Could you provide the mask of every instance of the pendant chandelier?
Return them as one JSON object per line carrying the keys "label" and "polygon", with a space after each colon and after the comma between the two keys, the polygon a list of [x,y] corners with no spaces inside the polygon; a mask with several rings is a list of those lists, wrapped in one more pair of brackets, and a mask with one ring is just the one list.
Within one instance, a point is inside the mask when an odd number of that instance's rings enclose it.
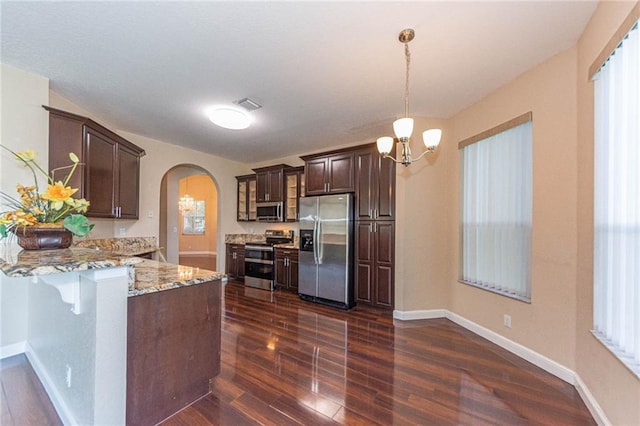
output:
{"label": "pendant chandelier", "polygon": [[[186,194],[179,198],[178,205],[180,213],[184,215],[186,213],[193,211],[195,208],[195,201],[192,197],[185,193]],[[186,179],[186,192],[188,192],[188,176]]]}
{"label": "pendant chandelier", "polygon": [[423,142],[425,146],[425,151],[420,154],[416,159],[412,158],[411,151],[409,144],[413,129],[414,120],[408,117],[409,103],[409,81],[410,53],[408,43],[415,37],[415,33],[413,29],[403,29],[399,35],[399,41],[403,43],[405,48],[406,68],[405,91],[405,112],[404,117],[394,121],[393,126],[394,132],[397,139],[402,145],[401,155],[398,159],[390,156],[394,143],[394,138],[388,136],[377,138],[377,149],[384,158],[389,158],[395,162],[403,164],[405,167],[420,159],[426,154],[434,153],[440,141],[442,133],[441,129],[430,129],[423,132]]}

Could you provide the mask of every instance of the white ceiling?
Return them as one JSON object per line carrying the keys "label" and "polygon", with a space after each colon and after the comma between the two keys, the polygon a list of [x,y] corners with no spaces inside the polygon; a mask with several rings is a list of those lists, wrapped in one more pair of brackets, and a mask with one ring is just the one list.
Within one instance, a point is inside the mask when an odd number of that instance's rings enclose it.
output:
{"label": "white ceiling", "polygon": [[[396,35],[405,27],[415,28],[416,38],[411,44],[410,115],[448,118],[524,72],[575,43],[598,4],[594,1],[430,2],[82,2],[13,2],[1,1],[1,62],[50,78],[52,90],[122,130],[244,162],[258,162],[391,135],[391,122],[403,112],[404,50]],[[228,104],[248,96],[264,106],[253,113],[256,122],[250,129],[239,131],[219,129],[205,118],[204,109],[213,104]]]}

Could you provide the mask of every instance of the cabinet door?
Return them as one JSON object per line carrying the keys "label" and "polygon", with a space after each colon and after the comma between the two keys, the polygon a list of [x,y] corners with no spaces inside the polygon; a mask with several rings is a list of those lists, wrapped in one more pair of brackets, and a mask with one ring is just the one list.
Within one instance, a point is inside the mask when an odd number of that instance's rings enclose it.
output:
{"label": "cabinet door", "polygon": [[280,287],[285,288],[287,287],[287,268],[285,264],[285,256],[280,253],[276,252],[275,257],[275,284]]}
{"label": "cabinet door", "polygon": [[233,254],[233,249],[231,245],[227,244],[226,246],[225,265],[225,271],[229,278],[233,279],[236,275],[235,260]]}
{"label": "cabinet door", "polygon": [[376,220],[395,220],[395,207],[396,163],[388,158],[384,158],[376,153],[375,158],[376,184],[375,188],[376,194],[376,199],[374,215]]}
{"label": "cabinet door", "polygon": [[356,220],[374,220],[374,210],[376,202],[375,179],[374,173],[376,162],[374,156],[375,155],[371,150],[355,153],[356,173],[355,185],[356,199],[356,207],[355,216]]}
{"label": "cabinet door", "polygon": [[236,249],[237,274],[237,278],[243,280],[244,280],[245,272],[245,251],[243,247],[241,249],[240,247]]}
{"label": "cabinet door", "polygon": [[[70,165],[69,153],[72,152],[77,155],[81,162],[85,163],[84,152],[84,141],[83,124],[78,120],[62,116],[51,112],[49,116],[49,170]],[[73,197],[86,198],[84,177],[87,167],[79,166],[67,185],[79,189]],[[69,170],[68,169],[58,171],[53,175],[56,181],[64,178]]]}
{"label": "cabinet door", "polygon": [[119,146],[118,153],[118,200],[115,207],[119,207],[119,213],[118,217],[128,219],[138,219],[139,215],[139,166],[140,158],[136,153],[122,146]]}
{"label": "cabinet door", "polygon": [[298,253],[292,254],[289,258],[289,279],[288,286],[289,290],[293,291],[297,293],[298,291],[298,278],[299,268]]}
{"label": "cabinet door", "polygon": [[85,195],[90,204],[87,216],[96,217],[114,217],[116,204],[116,174],[117,144],[112,140],[106,137],[90,128],[85,127],[85,136],[86,190]]}
{"label": "cabinet door", "polygon": [[285,172],[285,211],[284,220],[289,222],[298,220],[298,215],[300,191],[300,172]]}
{"label": "cabinet door", "polygon": [[282,169],[279,169],[268,172],[269,188],[269,201],[274,202],[284,201],[283,191],[284,183],[284,174]]}
{"label": "cabinet door", "polygon": [[237,221],[246,221],[248,218],[247,193],[248,195],[248,182],[245,180],[238,180],[237,185]]}
{"label": "cabinet door", "polygon": [[355,226],[356,242],[355,248],[356,252],[355,287],[355,295],[356,303],[361,302],[369,304],[373,303],[374,281],[374,237],[373,230],[374,222],[368,221],[358,221]]}
{"label": "cabinet door", "polygon": [[234,251],[235,251],[236,255],[236,277],[241,280],[244,280],[244,246],[237,246]]}
{"label": "cabinet door", "polygon": [[328,157],[328,163],[327,167],[328,171],[328,176],[327,180],[329,193],[335,193],[350,192],[354,191],[354,169],[353,165],[354,161],[354,155],[352,152],[347,154],[339,154]]}
{"label": "cabinet door", "polygon": [[326,157],[310,160],[305,163],[305,183],[306,195],[319,195],[324,194],[326,191],[327,161]]}
{"label": "cabinet door", "polygon": [[376,258],[375,267],[375,284],[374,305],[378,307],[387,308],[393,308],[394,302],[394,245],[395,223],[391,221],[377,221],[375,224],[375,254]]}
{"label": "cabinet door", "polygon": [[269,201],[269,191],[270,177],[268,172],[261,172],[256,174],[256,198],[257,202],[262,202]]}
{"label": "cabinet door", "polygon": [[248,197],[247,201],[248,209],[248,221],[256,221],[257,219],[256,196],[257,198],[257,183],[255,178],[251,178],[247,180],[248,184],[248,192],[247,197]]}

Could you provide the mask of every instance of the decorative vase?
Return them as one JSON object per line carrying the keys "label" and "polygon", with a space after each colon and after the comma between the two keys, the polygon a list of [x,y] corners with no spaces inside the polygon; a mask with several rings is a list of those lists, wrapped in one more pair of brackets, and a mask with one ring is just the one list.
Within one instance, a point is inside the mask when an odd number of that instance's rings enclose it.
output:
{"label": "decorative vase", "polygon": [[56,224],[46,224],[50,226],[37,226],[17,227],[14,232],[18,239],[18,245],[26,250],[64,249],[70,247],[73,239],[73,234],[67,229]]}

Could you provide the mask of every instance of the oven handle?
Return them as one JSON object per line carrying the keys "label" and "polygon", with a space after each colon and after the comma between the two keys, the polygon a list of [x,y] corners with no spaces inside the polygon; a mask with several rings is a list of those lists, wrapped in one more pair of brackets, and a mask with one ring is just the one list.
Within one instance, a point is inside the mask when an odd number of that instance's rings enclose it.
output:
{"label": "oven handle", "polygon": [[274,264],[273,260],[265,260],[259,259],[245,258],[245,263],[254,263],[261,264],[272,265]]}
{"label": "oven handle", "polygon": [[273,247],[269,246],[257,246],[245,245],[245,250],[249,250],[266,251],[273,251]]}

